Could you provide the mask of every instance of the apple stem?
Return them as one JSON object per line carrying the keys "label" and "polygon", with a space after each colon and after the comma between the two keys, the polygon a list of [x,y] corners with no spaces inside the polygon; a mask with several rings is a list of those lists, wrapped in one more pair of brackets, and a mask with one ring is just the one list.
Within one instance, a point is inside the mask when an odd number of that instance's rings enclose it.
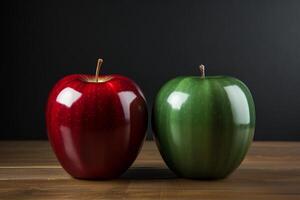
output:
{"label": "apple stem", "polygon": [[96,80],[94,81],[98,82],[99,73],[101,66],[103,62],[103,60],[99,58],[97,62],[97,65],[95,74],[95,78]]}
{"label": "apple stem", "polygon": [[199,67],[200,72],[200,76],[201,78],[205,78],[205,67],[202,63]]}

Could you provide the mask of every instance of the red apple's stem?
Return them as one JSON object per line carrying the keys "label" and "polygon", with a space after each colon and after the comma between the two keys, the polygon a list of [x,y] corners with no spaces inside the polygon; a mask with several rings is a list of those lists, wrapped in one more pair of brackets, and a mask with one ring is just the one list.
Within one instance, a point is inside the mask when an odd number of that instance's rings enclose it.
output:
{"label": "red apple's stem", "polygon": [[96,80],[94,81],[98,82],[99,73],[101,66],[103,62],[103,60],[99,58],[97,62],[97,65],[95,74],[95,78]]}
{"label": "red apple's stem", "polygon": [[205,67],[202,63],[199,67],[200,73],[201,78],[205,78]]}

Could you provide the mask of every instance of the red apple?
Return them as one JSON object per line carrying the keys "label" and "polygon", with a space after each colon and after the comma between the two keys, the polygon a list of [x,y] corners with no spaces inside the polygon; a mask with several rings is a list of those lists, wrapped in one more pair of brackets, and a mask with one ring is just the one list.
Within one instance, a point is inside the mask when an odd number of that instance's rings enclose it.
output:
{"label": "red apple", "polygon": [[132,81],[124,76],[116,75],[98,75],[102,60],[99,58],[96,72],[96,76],[90,75],[69,75],[59,81],[54,87],[50,93],[47,106],[46,117],[48,136],[52,147],[60,163],[67,172],[74,177],[88,179],[107,179],[117,177],[127,170],[136,158],[144,140],[147,127],[147,109],[145,99],[139,87]]}

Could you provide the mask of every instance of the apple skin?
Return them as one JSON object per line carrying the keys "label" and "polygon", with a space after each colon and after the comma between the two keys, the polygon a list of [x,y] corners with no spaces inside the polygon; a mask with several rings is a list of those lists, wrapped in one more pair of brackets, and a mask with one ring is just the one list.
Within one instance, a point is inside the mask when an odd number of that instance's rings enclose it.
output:
{"label": "apple skin", "polygon": [[118,177],[129,168],[137,156],[144,140],[147,127],[147,108],[144,96],[139,88],[134,82],[127,78],[119,75],[101,76],[99,78],[100,82],[88,82],[95,76],[87,75],[75,75],[67,76],[59,81],[54,87],[50,93],[46,110],[46,120],[48,135],[51,145],[59,161],[65,170],[73,177],[84,179],[109,179]]}
{"label": "apple skin", "polygon": [[255,109],[253,100],[249,89],[240,81],[231,77],[219,76],[205,78],[197,77],[178,77],[166,83],[160,90],[155,100],[152,118],[152,126],[154,133],[156,142],[163,158],[168,167],[179,176],[187,178],[198,179],[217,179],[226,177],[238,167],[244,158],[253,139],[255,126]]}

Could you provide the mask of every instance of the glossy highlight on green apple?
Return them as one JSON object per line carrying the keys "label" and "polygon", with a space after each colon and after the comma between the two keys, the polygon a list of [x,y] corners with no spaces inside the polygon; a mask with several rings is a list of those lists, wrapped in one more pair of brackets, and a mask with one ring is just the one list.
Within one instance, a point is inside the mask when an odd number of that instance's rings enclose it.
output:
{"label": "glossy highlight on green apple", "polygon": [[152,126],[157,144],[161,154],[168,167],[179,176],[187,178],[204,179],[217,179],[226,177],[238,167],[244,158],[253,139],[255,126],[255,108],[252,96],[249,90],[245,84],[236,78],[225,76],[205,76],[205,69],[203,65],[200,66],[200,76],[178,77],[166,83],[160,90],[155,100],[152,117]]}

